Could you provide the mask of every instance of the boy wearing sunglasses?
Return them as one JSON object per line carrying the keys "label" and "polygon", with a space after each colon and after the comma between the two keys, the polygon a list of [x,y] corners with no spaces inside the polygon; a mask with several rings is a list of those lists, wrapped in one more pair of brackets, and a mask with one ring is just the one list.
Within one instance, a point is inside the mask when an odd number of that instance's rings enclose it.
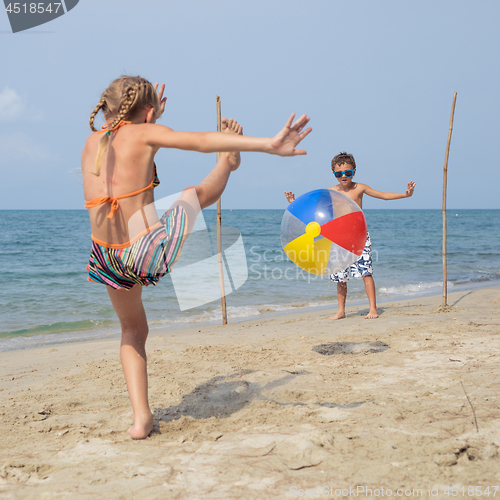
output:
{"label": "boy wearing sunglasses", "polygon": [[[368,233],[365,247],[361,256],[354,264],[342,271],[331,275],[330,279],[337,283],[338,313],[329,319],[336,320],[345,318],[345,308],[347,292],[347,283],[350,274],[354,277],[362,277],[369,302],[369,312],[364,319],[373,319],[378,317],[375,288],[373,276],[371,249],[371,241]],[[339,184],[330,188],[348,196],[362,208],[362,199],[364,194],[376,198],[387,200],[392,200],[411,197],[415,187],[415,182],[409,182],[405,193],[393,193],[377,191],[364,184],[352,182],[357,168],[352,155],[343,152],[334,157],[331,163],[332,171]],[[284,191],[289,204],[296,198],[293,193]]]}

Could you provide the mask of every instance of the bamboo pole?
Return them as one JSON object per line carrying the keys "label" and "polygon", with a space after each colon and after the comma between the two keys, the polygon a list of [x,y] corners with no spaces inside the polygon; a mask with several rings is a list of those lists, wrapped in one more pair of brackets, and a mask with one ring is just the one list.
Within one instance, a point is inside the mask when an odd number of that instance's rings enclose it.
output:
{"label": "bamboo pole", "polygon": [[[220,283],[222,314],[222,321],[223,325],[227,325],[227,315],[225,295],[224,276],[222,257],[221,225],[221,198],[219,198],[217,202],[217,242],[218,262]],[[221,107],[220,96],[216,96],[217,118],[217,131],[221,133]],[[220,153],[217,151],[217,160],[218,162]]]}
{"label": "bamboo pole", "polygon": [[443,306],[447,306],[447,233],[446,205],[447,187],[447,175],[449,152],[453,127],[454,115],[457,92],[454,93],[454,94],[451,112],[448,137],[446,151],[444,167],[443,182],[443,201],[442,205],[443,225],[443,247],[442,251],[443,257]]}

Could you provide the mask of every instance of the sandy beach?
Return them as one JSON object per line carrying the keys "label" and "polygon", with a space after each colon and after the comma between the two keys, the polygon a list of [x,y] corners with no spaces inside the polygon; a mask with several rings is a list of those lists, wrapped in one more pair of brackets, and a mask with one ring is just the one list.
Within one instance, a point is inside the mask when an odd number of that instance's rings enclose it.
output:
{"label": "sandy beach", "polygon": [[363,320],[367,307],[348,307],[348,318],[334,323],[328,319],[333,309],[237,323],[152,334],[148,342],[151,405],[155,415],[155,429],[146,441],[131,441],[126,431],[131,422],[132,413],[119,360],[118,339],[0,353],[0,497],[7,499],[55,499],[59,498],[154,499],[263,499],[309,497],[365,497],[369,488],[374,496],[385,496],[447,498],[446,487],[454,487],[458,498],[479,498],[478,490],[493,492],[500,484],[500,367],[497,359],[500,348],[500,286],[449,294],[450,312],[438,312],[441,296],[381,304],[379,320]]}

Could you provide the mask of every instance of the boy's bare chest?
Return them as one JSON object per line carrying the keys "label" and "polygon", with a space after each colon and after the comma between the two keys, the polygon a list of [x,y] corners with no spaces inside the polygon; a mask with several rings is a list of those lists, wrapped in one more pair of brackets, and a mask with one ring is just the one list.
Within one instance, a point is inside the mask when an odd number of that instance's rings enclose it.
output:
{"label": "boy's bare chest", "polygon": [[340,190],[337,185],[332,187],[328,189],[330,189],[334,190],[343,194],[347,196],[359,205],[360,208],[362,208],[362,202],[363,192],[359,186],[354,187],[351,189],[347,191]]}

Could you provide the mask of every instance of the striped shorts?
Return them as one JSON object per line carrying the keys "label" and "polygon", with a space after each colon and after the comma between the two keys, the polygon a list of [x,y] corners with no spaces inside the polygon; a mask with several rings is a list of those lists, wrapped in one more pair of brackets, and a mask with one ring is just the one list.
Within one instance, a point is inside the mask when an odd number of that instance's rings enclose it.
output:
{"label": "striped shorts", "polygon": [[171,267],[180,257],[183,244],[187,236],[187,216],[185,210],[179,205],[165,213],[157,224],[149,229],[148,233],[124,248],[111,248],[93,241],[88,268],[88,280],[107,285],[115,289],[123,288],[130,289],[136,284],[144,286],[151,284],[156,285],[161,277],[171,272]]}

